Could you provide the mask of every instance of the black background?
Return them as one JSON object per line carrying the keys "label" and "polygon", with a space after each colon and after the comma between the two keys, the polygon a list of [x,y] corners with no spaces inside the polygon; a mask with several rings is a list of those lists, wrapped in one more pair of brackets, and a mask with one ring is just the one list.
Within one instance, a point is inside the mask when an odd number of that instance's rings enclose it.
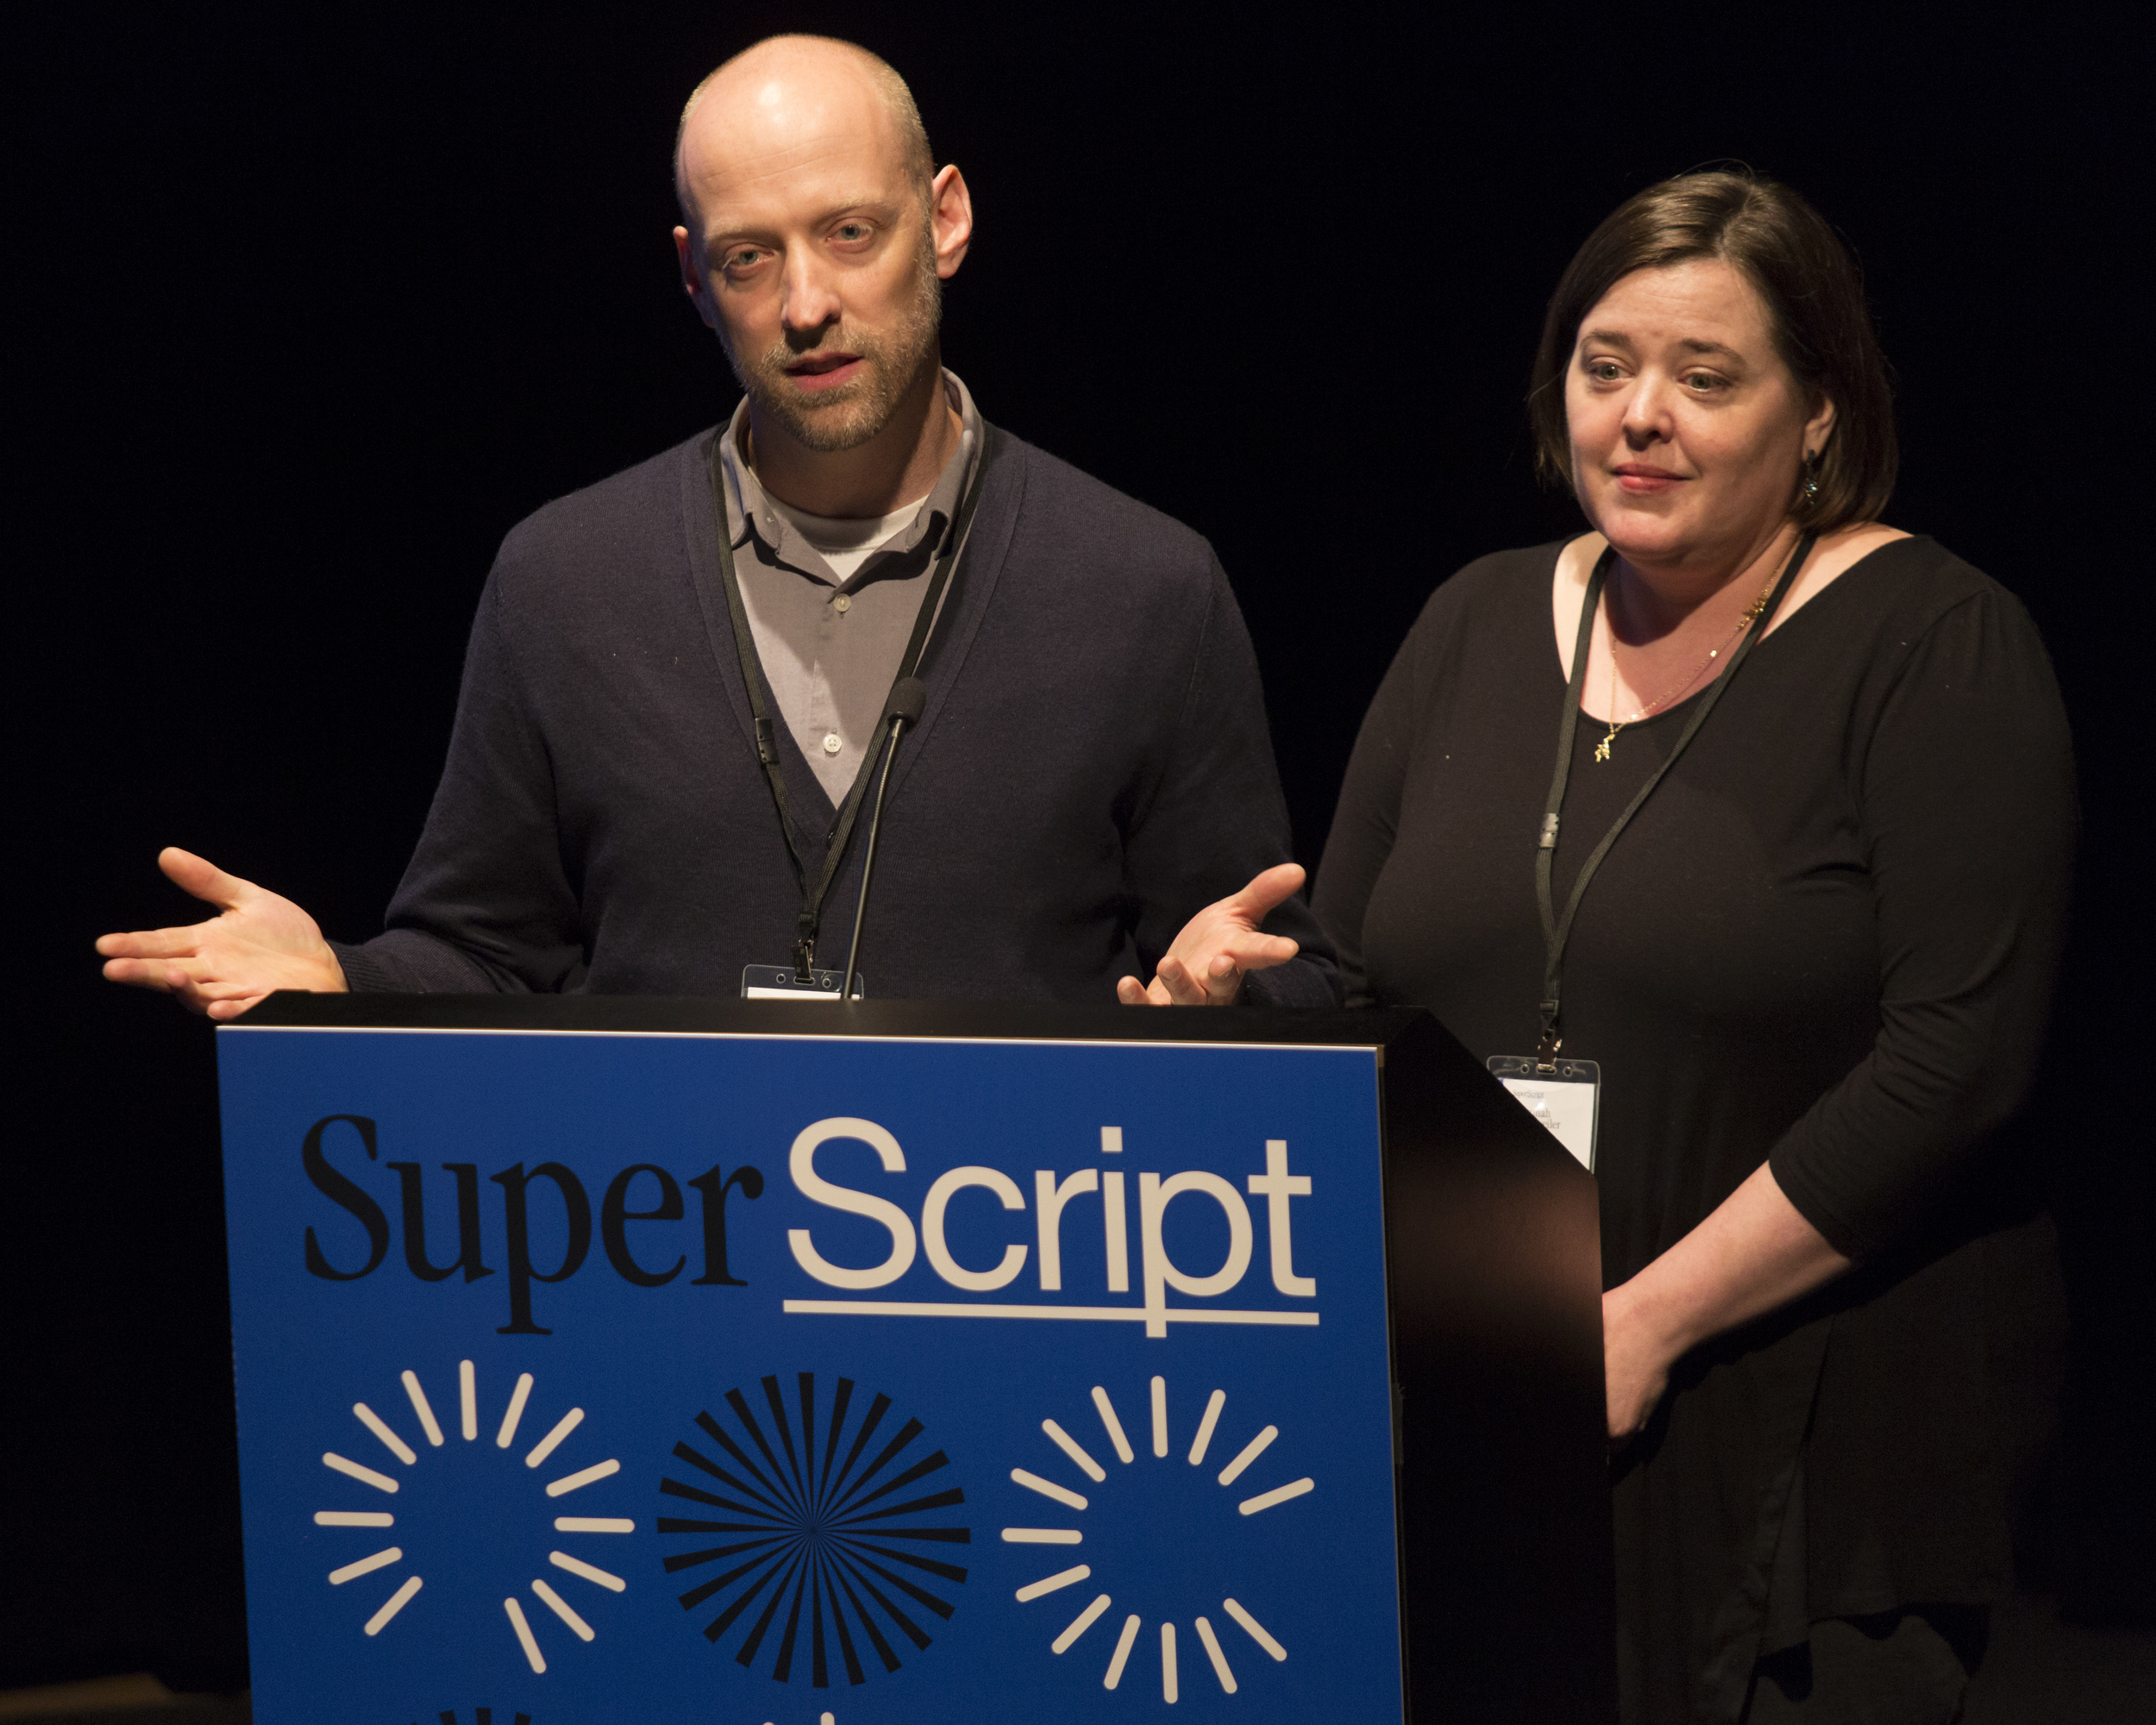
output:
{"label": "black background", "polygon": [[2086,812],[2076,941],[2032,1139],[2061,1230],[2074,1324],[2059,1443],[2022,1518],[2028,1573],[2084,1618],[2156,1616],[2156,1273],[2141,1245],[2156,1200],[2143,1084],[2152,1042],[2139,924],[2147,665],[2148,41],[2139,8],[2054,7],[1990,30],[1946,8],[1507,8],[1490,17],[1317,7],[1299,14],[651,3],[624,9],[248,13],[49,7],[14,41],[1,125],[9,185],[7,586],[16,899],[5,1162],[5,1438],[0,1438],[0,1686],[151,1667],[180,1687],[239,1687],[245,1676],[214,1093],[208,1032],[163,1000],[102,984],[89,944],[101,931],[194,919],[152,862],[172,842],[297,898],[336,935],[373,931],[421,823],[443,751],[469,615],[499,536],[536,505],[692,435],[731,406],[731,381],[674,279],[667,155],[678,107],[702,72],[772,28],[811,28],[863,41],[912,81],[939,156],[965,167],[979,220],[974,254],[946,297],[946,355],[993,419],[1197,527],[1219,546],[1257,643],[1300,854],[1315,864],[1356,722],[1406,626],[1436,581],[1476,554],[1572,530],[1572,505],[1535,488],[1519,396],[1542,304],[1570,250],[1621,197],[1669,172],[1739,158],[1802,188],[1858,248],[1900,383],[1905,474],[1888,519],[1938,536],[2021,596],[2050,643],[2077,730]]}

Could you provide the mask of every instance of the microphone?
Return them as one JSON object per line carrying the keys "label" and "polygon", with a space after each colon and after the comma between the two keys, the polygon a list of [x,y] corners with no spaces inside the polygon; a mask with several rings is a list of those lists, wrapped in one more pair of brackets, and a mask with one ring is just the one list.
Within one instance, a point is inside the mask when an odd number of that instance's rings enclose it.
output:
{"label": "microphone", "polygon": [[880,828],[892,770],[900,739],[906,729],[918,721],[925,706],[925,684],[915,676],[899,678],[887,696],[884,717],[890,727],[868,833],[852,933],[840,992],[841,1001],[851,1000],[871,879],[876,855]]}

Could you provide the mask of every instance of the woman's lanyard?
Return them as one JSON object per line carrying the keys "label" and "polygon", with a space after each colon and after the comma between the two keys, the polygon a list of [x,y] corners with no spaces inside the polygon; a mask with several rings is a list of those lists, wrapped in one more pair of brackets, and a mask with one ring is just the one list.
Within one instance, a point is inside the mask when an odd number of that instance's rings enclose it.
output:
{"label": "woman's lanyard", "polygon": [[1553,776],[1538,840],[1535,863],[1536,890],[1546,951],[1545,982],[1540,1007],[1541,1029],[1535,1057],[1537,1070],[1553,1071],[1563,1042],[1560,1027],[1562,960],[1577,910],[1594,874],[1622,831],[1696,735],[1771,621],[1814,544],[1816,536],[1807,531],[1800,538],[1757,620],[1719,677],[1706,690],[1665,759],[1648,778],[1583,862],[1560,919],[1554,911],[1552,871],[1563,804],[1570,775],[1597,605],[1615,550],[1607,548],[1590,574],[1583,599],[1569,687],[1560,725]]}
{"label": "woman's lanyard", "polygon": [[[753,719],[759,760],[770,790],[799,884],[804,892],[793,955],[795,976],[804,986],[810,981],[824,902],[844,859],[865,794],[890,727],[888,713],[880,720],[830,836],[820,871],[812,884],[805,859],[811,849],[802,839],[790,808],[761,664],[747,618],[733,560],[720,448],[724,429],[711,444],[710,472],[718,533],[718,560],[731,625]],[[945,534],[893,683],[915,674],[943,594],[978,505],[992,448],[984,443],[972,480]]]}

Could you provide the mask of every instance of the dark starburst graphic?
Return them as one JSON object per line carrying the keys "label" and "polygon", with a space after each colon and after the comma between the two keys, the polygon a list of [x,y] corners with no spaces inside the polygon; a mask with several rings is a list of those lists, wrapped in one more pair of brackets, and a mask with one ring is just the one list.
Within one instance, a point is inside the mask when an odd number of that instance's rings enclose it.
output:
{"label": "dark starburst graphic", "polygon": [[[494,1725],[493,1710],[486,1706],[473,1709],[473,1716],[475,1725]],[[459,1725],[459,1716],[453,1709],[441,1712],[438,1716],[440,1725]],[[513,1716],[513,1725],[531,1725],[530,1715],[517,1710]]]}
{"label": "dark starburst graphic", "polygon": [[785,1404],[777,1375],[761,1379],[768,1413],[761,1421],[739,1388],[724,1396],[736,1430],[703,1411],[695,1417],[703,1440],[676,1444],[673,1454],[724,1490],[664,1478],[661,1492],[741,1519],[660,1517],[659,1534],[737,1536],[665,1559],[669,1576],[722,1564],[724,1571],[678,1596],[685,1612],[718,1604],[702,1632],[715,1647],[742,1628],[736,1661],[753,1670],[777,1628],[771,1676],[784,1683],[806,1677],[816,1688],[829,1686],[833,1647],[851,1685],[867,1681],[864,1653],[893,1673],[902,1663],[893,1644],[901,1639],[924,1651],[932,1642],[923,1619],[950,1620],[955,1607],[943,1593],[967,1580],[967,1570],[933,1555],[939,1548],[971,1544],[968,1527],[924,1524],[955,1519],[939,1513],[966,1502],[958,1486],[914,1491],[950,1465],[943,1450],[907,1460],[925,1428],[912,1417],[886,1434],[892,1398],[876,1392],[849,1435],[856,1384],[838,1377],[819,1447],[815,1375],[798,1373],[798,1423]]}

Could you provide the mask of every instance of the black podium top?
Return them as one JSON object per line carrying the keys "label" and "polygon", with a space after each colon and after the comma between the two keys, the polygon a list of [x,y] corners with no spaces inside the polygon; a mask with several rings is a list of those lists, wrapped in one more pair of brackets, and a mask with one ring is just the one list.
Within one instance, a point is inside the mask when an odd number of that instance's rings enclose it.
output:
{"label": "black podium top", "polygon": [[1168,1008],[902,1000],[749,1000],[738,998],[529,994],[333,994],[279,991],[232,1023],[243,1027],[438,1030],[507,1029],[538,1032],[1187,1043],[1388,1047],[1434,1020],[1417,1009]]}

